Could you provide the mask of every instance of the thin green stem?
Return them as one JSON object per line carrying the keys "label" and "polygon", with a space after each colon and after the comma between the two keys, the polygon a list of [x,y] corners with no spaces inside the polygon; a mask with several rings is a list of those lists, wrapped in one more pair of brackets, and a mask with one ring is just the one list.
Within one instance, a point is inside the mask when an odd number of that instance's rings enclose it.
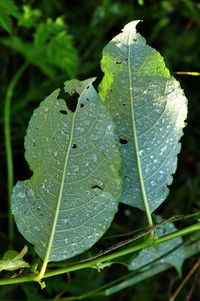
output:
{"label": "thin green stem", "polygon": [[176,74],[181,75],[185,75],[196,76],[200,76],[200,72],[185,72],[179,71],[181,72],[177,71],[179,72],[173,72]]}
{"label": "thin green stem", "polygon": [[[80,262],[63,268],[47,272],[44,274],[43,278],[48,278],[53,276],[60,275],[65,273],[83,269],[86,268],[100,268],[102,263],[106,262],[108,263],[114,259],[123,256],[140,250],[148,247],[151,246],[151,242],[148,238],[147,240],[143,242],[136,245],[132,245],[128,247],[125,249],[119,250],[110,254],[104,255],[94,259],[89,260],[84,262]],[[157,241],[158,244],[162,243],[169,240],[192,233],[192,232],[200,230],[200,223],[195,223],[197,224],[192,225],[181,230],[158,238]],[[35,281],[38,282],[38,275],[36,274],[30,274],[30,275],[13,278],[5,279],[0,280],[0,285],[4,285],[16,283],[19,283]]]}
{"label": "thin green stem", "polygon": [[14,181],[14,177],[13,158],[12,153],[11,132],[11,113],[10,115],[11,109],[11,100],[13,95],[14,89],[20,78],[25,70],[27,66],[27,65],[26,61],[18,70],[13,77],[10,82],[7,88],[5,99],[4,116],[4,126],[5,148],[6,153],[7,175],[7,180],[8,202],[8,230],[9,248],[10,246],[11,248],[14,237],[14,223],[13,218],[11,212],[11,206],[10,201],[12,189]]}

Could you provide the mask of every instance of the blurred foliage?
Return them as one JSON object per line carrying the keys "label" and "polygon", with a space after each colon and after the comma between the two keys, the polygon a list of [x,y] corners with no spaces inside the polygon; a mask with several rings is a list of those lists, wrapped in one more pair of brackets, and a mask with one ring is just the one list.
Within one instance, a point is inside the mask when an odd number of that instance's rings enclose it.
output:
{"label": "blurred foliage", "polygon": [[[182,71],[195,71],[200,72],[200,1],[190,0],[95,0],[78,0],[74,1],[52,0],[6,0],[0,2],[0,64],[1,68],[0,77],[1,86],[0,93],[0,126],[3,127],[4,100],[7,87],[16,72],[27,61],[28,66],[16,87],[12,101],[11,113],[12,129],[12,142],[15,172],[15,180],[25,179],[31,174],[25,163],[23,141],[28,121],[34,108],[38,106],[39,102],[54,89],[61,86],[62,82],[70,78],[76,77],[81,80],[92,76],[98,76],[96,86],[100,82],[102,75],[99,64],[103,48],[111,38],[117,34],[127,22],[138,19],[144,21],[138,25],[138,30],[147,40],[148,44],[157,49],[164,57],[167,65],[171,72]],[[199,98],[200,77],[176,75],[186,93],[189,101],[189,109],[188,124],[182,142],[182,151],[179,157],[178,169],[176,173],[169,197],[159,209],[157,213],[165,217],[175,214],[190,214],[200,210],[200,154],[199,150],[200,130],[199,119],[200,113]],[[100,273],[94,270],[86,270],[74,272],[69,275],[60,276],[47,280],[47,289],[42,291],[37,284],[28,283],[0,287],[0,300],[39,300],[72,295],[76,296],[85,293],[109,282],[127,273],[126,267],[118,265],[112,265],[109,269],[105,269]],[[117,300],[151,301],[167,300],[178,283],[177,274],[173,269],[169,272],[161,274],[118,293]],[[0,177],[1,181],[0,248],[1,257],[7,249],[7,204],[6,195],[7,191],[5,157],[5,145],[3,136],[0,135],[0,156],[1,164]],[[120,209],[116,216],[113,224],[107,235],[112,235],[132,231],[143,226],[145,220],[143,214],[137,210],[120,204]],[[176,300],[182,300],[186,298],[191,287],[195,287],[192,293],[191,300],[200,300],[200,289],[197,281],[197,277],[193,277],[183,290]],[[16,230],[14,246],[16,250],[21,250],[26,242]],[[95,246],[91,252],[95,252],[113,243],[108,239],[104,239]],[[195,257],[184,263],[183,275],[187,275],[195,261]],[[24,260],[33,263],[37,262],[33,249],[29,245],[29,254]],[[116,295],[94,297],[98,300],[116,300]],[[188,222],[179,222],[179,227],[186,226]],[[10,276],[9,272],[2,272],[2,277]]]}

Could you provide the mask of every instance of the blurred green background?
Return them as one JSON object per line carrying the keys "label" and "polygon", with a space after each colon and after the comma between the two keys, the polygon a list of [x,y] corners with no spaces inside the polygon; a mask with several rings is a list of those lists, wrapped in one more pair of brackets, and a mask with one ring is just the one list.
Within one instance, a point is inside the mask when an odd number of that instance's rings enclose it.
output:
{"label": "blurred green background", "polygon": [[[14,181],[27,179],[31,174],[24,159],[24,149],[23,142],[29,119],[34,110],[44,98],[56,88],[60,87],[65,80],[73,78],[84,79],[97,76],[96,87],[101,80],[103,75],[100,69],[100,61],[103,47],[131,20],[144,20],[137,26],[138,30],[146,39],[148,44],[155,48],[164,56],[166,64],[172,73],[180,82],[188,99],[189,113],[187,123],[182,140],[182,149],[179,159],[178,167],[170,193],[169,197],[159,209],[158,213],[165,217],[175,214],[188,214],[198,212],[200,207],[200,125],[199,121],[200,111],[200,76],[176,75],[176,71],[195,72],[200,72],[200,1],[184,0],[120,0],[76,0],[72,1],[46,0],[32,0],[22,1],[0,0],[0,70],[0,125],[3,130],[5,100],[9,85],[19,70],[25,69],[16,85],[11,102],[11,132],[14,166]],[[80,271],[67,275],[58,276],[47,281],[47,289],[43,291],[35,284],[21,284],[4,287],[0,287],[0,300],[38,300],[73,295],[79,295],[96,288],[127,273],[125,267],[118,265],[114,265],[109,270],[105,269],[100,273],[93,271]],[[156,276],[120,292],[116,295],[93,297],[98,300],[122,300],[147,301],[167,300],[177,284],[179,280],[176,273],[173,269],[168,272]],[[1,255],[7,248],[7,182],[4,137],[2,133],[0,139],[1,180],[0,251]],[[133,230],[138,227],[141,214],[135,209],[120,205],[120,210],[115,219],[110,232],[115,233]],[[190,289],[194,288],[189,297],[193,300],[200,300],[200,287],[197,274],[188,283],[176,300],[185,300],[189,293]],[[19,251],[26,242],[16,230],[14,246]],[[196,259],[194,257],[184,263],[183,275],[187,275]],[[30,255],[35,255],[30,245]]]}

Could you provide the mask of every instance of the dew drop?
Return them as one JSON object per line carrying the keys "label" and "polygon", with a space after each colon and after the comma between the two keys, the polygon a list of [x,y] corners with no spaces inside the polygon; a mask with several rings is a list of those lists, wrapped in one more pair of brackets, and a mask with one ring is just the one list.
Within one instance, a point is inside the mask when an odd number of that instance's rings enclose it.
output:
{"label": "dew drop", "polygon": [[29,197],[33,198],[34,196],[34,191],[31,189],[29,189],[27,194],[28,194]]}
{"label": "dew drop", "polygon": [[94,153],[93,155],[93,161],[96,162],[97,161],[97,157]]}
{"label": "dew drop", "polygon": [[142,150],[139,151],[139,156],[141,157],[144,153],[144,151]]}
{"label": "dew drop", "polygon": [[32,229],[39,231],[40,229],[40,227],[38,226],[34,226],[34,228]]}
{"label": "dew drop", "polygon": [[109,132],[112,128],[112,125],[109,125],[108,128]]}
{"label": "dew drop", "polygon": [[79,169],[80,168],[76,165],[75,164],[72,168],[73,172],[77,172]]}
{"label": "dew drop", "polygon": [[23,198],[25,197],[25,193],[23,192],[19,192],[18,195],[18,197]]}

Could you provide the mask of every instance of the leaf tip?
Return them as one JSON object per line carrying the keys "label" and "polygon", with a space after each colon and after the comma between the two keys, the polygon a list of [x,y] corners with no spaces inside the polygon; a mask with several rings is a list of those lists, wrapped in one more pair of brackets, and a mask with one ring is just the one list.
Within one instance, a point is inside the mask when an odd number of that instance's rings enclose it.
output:
{"label": "leaf tip", "polygon": [[134,30],[135,32],[136,28],[136,25],[137,27],[138,23],[143,22],[143,20],[135,20],[133,21],[132,21],[125,25],[122,31],[124,32],[125,31],[133,31]]}

